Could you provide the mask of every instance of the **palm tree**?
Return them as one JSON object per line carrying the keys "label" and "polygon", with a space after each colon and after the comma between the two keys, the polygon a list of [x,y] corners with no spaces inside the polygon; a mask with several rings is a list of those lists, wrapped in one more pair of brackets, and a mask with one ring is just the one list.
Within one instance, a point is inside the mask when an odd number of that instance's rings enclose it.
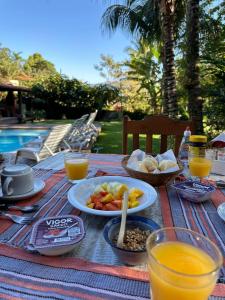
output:
{"label": "palm tree", "polygon": [[190,117],[195,119],[196,125],[196,130],[199,134],[203,132],[203,115],[202,111],[203,107],[203,103],[201,95],[199,73],[199,13],[199,0],[187,0],[186,16],[187,20],[186,22],[187,42],[186,63],[187,61],[186,76],[186,87],[188,95],[188,108]]}
{"label": "palm tree", "polygon": [[174,117],[177,115],[176,79],[175,78],[174,51],[174,24],[178,24],[183,14],[183,1],[167,0],[126,0],[125,5],[119,4],[115,4],[108,7],[102,17],[102,26],[112,33],[119,27],[138,38],[142,37],[150,41],[154,40],[158,41],[163,40],[162,63],[163,61],[163,83],[164,113]]}

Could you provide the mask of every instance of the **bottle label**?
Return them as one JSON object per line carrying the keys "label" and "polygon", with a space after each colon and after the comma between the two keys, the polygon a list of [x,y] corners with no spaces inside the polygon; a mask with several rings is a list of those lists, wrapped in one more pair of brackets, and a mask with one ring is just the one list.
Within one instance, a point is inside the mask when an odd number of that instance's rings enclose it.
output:
{"label": "bottle label", "polygon": [[206,147],[204,146],[202,147],[198,146],[200,147],[193,146],[189,146],[189,153],[192,155],[205,155],[205,153]]}

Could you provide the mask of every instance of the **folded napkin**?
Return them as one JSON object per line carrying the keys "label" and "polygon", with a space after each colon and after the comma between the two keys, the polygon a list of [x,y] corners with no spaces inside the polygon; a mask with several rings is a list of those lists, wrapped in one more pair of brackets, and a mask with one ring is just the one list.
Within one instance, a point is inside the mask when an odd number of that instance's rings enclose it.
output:
{"label": "folded napkin", "polygon": [[[176,158],[173,151],[171,149],[161,154],[159,154],[155,157],[151,157],[153,156],[147,154],[143,151],[139,149],[133,151],[129,159],[128,160],[127,167],[137,171],[141,171],[143,172],[156,174],[160,173],[164,173],[173,172],[179,170],[179,166],[178,166]],[[146,158],[149,158],[154,166],[149,166],[149,160],[147,163]],[[164,167],[160,167],[163,166],[162,163],[163,161]]]}

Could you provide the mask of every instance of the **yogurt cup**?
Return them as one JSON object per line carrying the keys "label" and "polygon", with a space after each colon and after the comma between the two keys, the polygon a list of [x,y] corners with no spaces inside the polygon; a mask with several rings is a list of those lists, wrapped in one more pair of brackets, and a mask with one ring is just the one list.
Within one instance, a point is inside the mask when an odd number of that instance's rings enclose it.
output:
{"label": "yogurt cup", "polygon": [[76,216],[70,215],[64,216],[58,216],[54,217],[44,218],[35,223],[33,227],[29,244],[27,248],[31,251],[37,251],[44,255],[52,256],[61,255],[66,253],[74,249],[77,244],[84,238],[85,234],[83,223],[82,219]]}

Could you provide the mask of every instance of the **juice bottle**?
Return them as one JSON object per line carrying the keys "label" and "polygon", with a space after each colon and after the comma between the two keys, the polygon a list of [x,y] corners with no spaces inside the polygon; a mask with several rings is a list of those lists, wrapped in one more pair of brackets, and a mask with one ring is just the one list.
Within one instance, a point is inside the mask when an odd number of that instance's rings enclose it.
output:
{"label": "juice bottle", "polygon": [[189,151],[190,155],[205,155],[206,145],[207,141],[207,137],[203,135],[191,135],[189,138]]}

